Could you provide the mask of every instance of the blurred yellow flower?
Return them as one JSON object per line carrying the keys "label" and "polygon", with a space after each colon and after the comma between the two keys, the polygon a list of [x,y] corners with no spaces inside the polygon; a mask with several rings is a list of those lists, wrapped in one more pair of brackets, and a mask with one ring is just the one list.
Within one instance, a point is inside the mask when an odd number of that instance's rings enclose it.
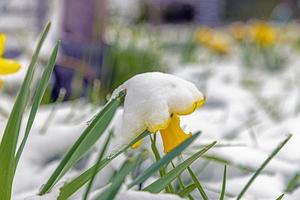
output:
{"label": "blurred yellow flower", "polygon": [[240,23],[235,23],[237,24],[233,24],[230,28],[230,30],[229,30],[232,36],[236,41],[240,42],[244,40],[247,36],[247,28],[244,24]]}
{"label": "blurred yellow flower", "polygon": [[214,37],[213,32],[210,28],[204,27],[197,31],[196,36],[197,43],[198,41],[201,44],[206,44],[210,43],[210,42],[213,38]]}
{"label": "blurred yellow flower", "polygon": [[257,23],[253,23],[250,27],[250,36],[253,41],[259,45],[266,47],[274,44],[276,39],[276,33],[274,29],[268,24],[264,22],[255,22]]}
{"label": "blurred yellow flower", "polygon": [[[6,38],[5,34],[0,34],[0,75],[5,75],[17,72],[20,68],[20,64],[14,60],[8,59],[3,58],[3,56],[5,48],[5,44]],[[3,80],[0,80],[0,89],[3,85]]]}
{"label": "blurred yellow flower", "polygon": [[228,54],[229,52],[229,43],[226,37],[225,36],[219,33],[217,33],[211,29],[206,27],[207,28],[201,28],[196,34],[196,39],[198,43],[218,54]]}

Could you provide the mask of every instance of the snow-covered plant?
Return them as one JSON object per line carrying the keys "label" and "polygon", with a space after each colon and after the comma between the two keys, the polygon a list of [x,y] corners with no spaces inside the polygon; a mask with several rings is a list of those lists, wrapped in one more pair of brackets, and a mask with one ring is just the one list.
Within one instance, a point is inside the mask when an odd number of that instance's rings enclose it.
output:
{"label": "snow-covered plant", "polygon": [[[197,175],[190,165],[202,157],[206,152],[215,146],[215,141],[205,145],[201,145],[194,153],[185,154],[181,153],[188,148],[199,137],[200,132],[186,134],[180,126],[180,115],[190,114],[205,103],[205,97],[192,83],[172,75],[156,72],[136,75],[124,83],[115,90],[110,100],[95,115],[75,142],[66,153],[48,178],[34,197],[28,197],[27,200],[40,199],[56,199],[60,200],[75,199],[99,199],[103,200],[122,199],[170,199],[178,200],[184,198],[194,199],[192,192],[197,189],[202,199],[208,200],[208,196]],[[54,67],[59,45],[55,46],[38,84],[35,91],[31,91],[33,78],[39,53],[50,27],[50,22],[42,34],[29,65],[28,70],[7,122],[0,145],[0,200],[10,200],[12,196],[13,183],[18,164],[35,119],[38,108],[41,102]],[[90,153],[104,135],[107,135],[95,163],[86,167],[64,181],[65,176],[79,161]],[[103,169],[114,161],[122,161],[121,167],[110,179],[109,183],[102,188],[93,188],[93,183],[98,173],[103,172]],[[237,195],[237,199],[241,199],[252,183],[264,168],[292,136],[288,136],[271,154],[254,173],[240,193]],[[114,131],[110,125],[116,112],[124,101],[124,106],[121,124],[117,124],[121,131]],[[226,166],[224,166],[222,186],[218,192],[221,200],[230,195],[226,193]],[[156,143],[156,132],[160,132],[164,147],[164,153],[162,156]],[[29,116],[25,124],[24,134],[20,134],[23,117],[26,107],[30,107]],[[142,148],[136,149],[147,136],[151,141],[151,148]],[[151,161],[150,156],[152,150],[156,161]],[[111,143],[115,148],[112,152],[108,148]],[[146,169],[141,167],[146,163],[145,160],[149,161]],[[187,174],[183,181],[181,174]],[[164,191],[170,194],[157,194]],[[117,140],[112,140],[112,137],[117,137]],[[21,141],[19,146],[17,140]],[[124,159],[119,159],[122,155]]]}

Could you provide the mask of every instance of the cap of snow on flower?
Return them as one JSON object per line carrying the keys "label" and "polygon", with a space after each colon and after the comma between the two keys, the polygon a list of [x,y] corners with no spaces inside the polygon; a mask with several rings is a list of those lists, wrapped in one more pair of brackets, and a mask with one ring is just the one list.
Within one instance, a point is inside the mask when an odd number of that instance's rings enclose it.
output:
{"label": "cap of snow on flower", "polygon": [[[184,141],[191,136],[191,133],[185,133],[180,126],[180,115],[187,115],[192,113],[196,109],[202,106],[205,102],[205,96],[198,90],[194,84],[173,75],[157,72],[150,72],[137,75],[128,80],[116,89],[111,97],[114,98],[121,90],[126,90],[126,94],[124,102],[124,110],[122,118],[121,131],[122,140],[129,142],[144,131],[147,130],[153,133],[160,132],[163,142],[164,148],[164,152],[168,153],[169,152]],[[132,146],[136,148],[140,145],[141,141]]]}

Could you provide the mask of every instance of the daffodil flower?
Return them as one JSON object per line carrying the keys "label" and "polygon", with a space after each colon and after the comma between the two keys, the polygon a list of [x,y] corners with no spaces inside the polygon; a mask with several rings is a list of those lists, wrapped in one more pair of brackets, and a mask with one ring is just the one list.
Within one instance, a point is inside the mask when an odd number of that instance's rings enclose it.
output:
{"label": "daffodil flower", "polygon": [[209,28],[205,27],[206,28],[201,28],[196,34],[196,41],[205,47],[220,55],[224,55],[229,53],[229,43],[225,36],[223,35],[224,34],[218,33]]}
{"label": "daffodil flower", "polygon": [[[205,103],[205,96],[192,83],[172,75],[158,72],[150,72],[137,75],[125,82],[114,91],[112,98],[114,98],[121,90],[126,90],[126,94],[124,102],[124,109],[122,118],[120,139],[125,143],[127,143],[146,130],[152,133],[160,132],[162,139],[165,153],[169,152],[188,138],[191,137],[191,133],[185,133],[180,126],[180,116],[190,114]],[[141,141],[132,146],[136,149],[141,143]]]}
{"label": "daffodil flower", "polygon": [[[6,38],[5,34],[0,34],[0,75],[5,75],[17,72],[20,68],[20,64],[13,60],[9,59],[7,59],[3,58],[5,48],[5,44]],[[3,80],[0,79],[0,89],[3,85]]]}
{"label": "daffodil flower", "polygon": [[251,27],[250,25],[250,35],[253,41],[261,46],[265,47],[270,46],[274,44],[276,39],[276,33],[272,27],[268,24],[264,22],[255,22],[257,23],[253,23]]}
{"label": "daffodil flower", "polygon": [[247,29],[246,25],[245,25],[241,23],[237,23],[233,24],[230,28],[230,32],[232,36],[236,41],[241,42],[245,40],[247,35]]}

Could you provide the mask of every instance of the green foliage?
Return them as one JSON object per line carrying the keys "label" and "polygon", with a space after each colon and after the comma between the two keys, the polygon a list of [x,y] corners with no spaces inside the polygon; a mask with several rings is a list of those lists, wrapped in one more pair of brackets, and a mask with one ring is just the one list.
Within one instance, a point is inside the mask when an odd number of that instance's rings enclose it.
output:
{"label": "green foliage", "polygon": [[280,195],[277,199],[276,197],[276,200],[282,200],[285,194]]}
{"label": "green foliage", "polygon": [[227,168],[225,164],[224,169],[223,177],[222,188],[220,198],[220,200],[224,200],[226,185],[226,174]]}
{"label": "green foliage", "polygon": [[[186,140],[181,144],[177,147],[173,149],[170,153],[167,154],[162,158],[158,160],[149,167],[131,183],[130,183],[129,187],[139,184],[143,182],[153,174],[153,173],[162,168],[169,163],[177,156],[179,156],[184,149],[185,149],[199,136],[200,132],[199,132],[195,134],[190,138]],[[162,176],[165,175],[164,173]]]}
{"label": "green foliage", "polygon": [[111,121],[113,117],[116,110],[121,103],[125,93],[121,92],[118,96],[107,103],[103,108],[95,117],[79,138],[66,154],[60,163],[46,183],[42,188],[39,195],[42,195],[50,191],[51,189],[69,169],[81,158],[87,153],[101,136]]}
{"label": "green foliage", "polygon": [[208,200],[208,197],[201,184],[197,177],[190,167],[187,167],[189,173],[200,194],[204,200]]}
{"label": "green foliage", "polygon": [[[11,196],[12,186],[16,168],[20,155],[15,155],[17,148],[17,144],[19,136],[21,124],[24,112],[31,94],[30,88],[35,71],[36,67],[36,64],[40,50],[45,39],[49,31],[51,23],[48,23],[41,36],[29,65],[27,73],[18,94],[14,105],[10,115],[1,141],[0,148],[0,196],[2,200],[10,200]],[[34,117],[29,120],[29,124],[30,124]],[[38,103],[34,105],[38,107]],[[33,107],[33,110],[38,108]],[[47,67],[51,67],[51,64]],[[22,146],[20,150],[22,150]]]}
{"label": "green foliage", "polygon": [[300,180],[300,173],[298,172],[296,172],[292,178],[290,180],[287,185],[287,189],[286,187],[285,192],[293,192],[295,188],[296,189],[298,186],[299,188]]}
{"label": "green foliage", "polygon": [[141,153],[138,157],[134,158],[130,158],[126,161],[125,162],[119,171],[113,178],[109,187],[95,198],[95,200],[109,200],[114,199],[114,198],[117,194],[117,193],[121,186],[124,181],[125,177],[137,167],[145,157],[145,154]]}
{"label": "green foliage", "polygon": [[183,190],[178,193],[179,196],[182,197],[188,196],[191,192],[195,190],[196,186],[195,184],[191,184],[189,185],[183,189]]}
{"label": "green foliage", "polygon": [[206,146],[202,149],[190,157],[180,164],[174,169],[169,172],[165,175],[154,182],[145,188],[144,190],[147,191],[154,193],[157,193],[161,191],[174,180],[178,176],[189,166],[202,155],[216,144],[216,142],[214,142]]}
{"label": "green foliage", "polygon": [[94,173],[90,179],[83,199],[86,200],[88,199],[88,196],[90,191],[92,187],[93,182],[97,174],[97,170],[96,170],[100,164],[102,159],[103,159],[105,153],[109,144],[112,134],[112,133],[111,131],[107,139],[106,140],[104,145],[103,148],[102,148],[96,163]]}
{"label": "green foliage", "polygon": [[104,167],[121,154],[123,153],[134,144],[137,142],[150,134],[150,132],[146,131],[145,131],[123,148],[121,149],[117,152],[108,156],[88,169],[84,172],[69,182],[65,184],[64,185],[60,190],[61,190],[58,200],[63,200],[67,199],[76,192],[84,185],[94,176],[96,170],[96,172],[97,172],[101,171]]}
{"label": "green foliage", "polygon": [[58,51],[59,43],[57,43],[51,55],[47,66],[43,73],[42,77],[40,79],[39,83],[40,83],[37,87],[35,94],[33,98],[32,108],[31,109],[27,123],[25,131],[24,136],[21,143],[16,155],[16,166],[18,163],[24,148],[27,140],[34,121],[39,105],[40,106],[43,96],[44,95],[49,81],[54,68]]}
{"label": "green foliage", "polygon": [[292,136],[293,135],[288,135],[286,139],[277,146],[270,155],[262,164],[256,171],[244,187],[237,197],[237,200],[241,199],[245,193],[251,185],[256,178],[262,171],[266,166],[272,159],[283,147],[289,140]]}

